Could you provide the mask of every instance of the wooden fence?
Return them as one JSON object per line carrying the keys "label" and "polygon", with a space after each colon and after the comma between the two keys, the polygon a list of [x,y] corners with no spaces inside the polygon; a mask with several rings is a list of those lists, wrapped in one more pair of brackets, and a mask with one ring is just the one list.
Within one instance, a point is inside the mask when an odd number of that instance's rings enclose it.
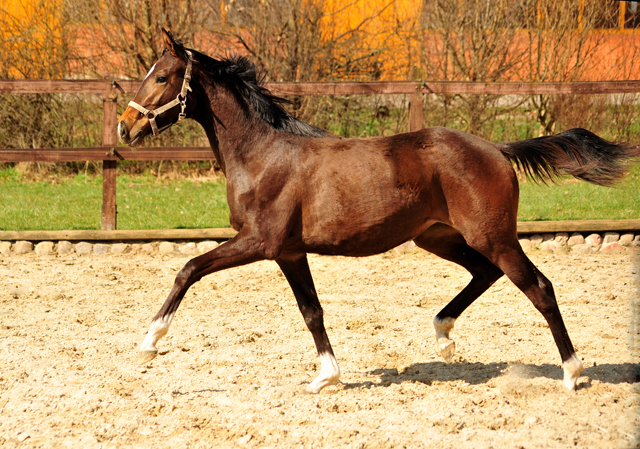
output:
{"label": "wooden fence", "polygon": [[[115,230],[117,226],[116,181],[117,161],[124,160],[153,161],[158,160],[213,160],[212,150],[208,147],[185,147],[137,148],[117,147],[117,103],[119,94],[134,94],[140,86],[141,81],[75,80],[0,80],[0,93],[21,94],[33,93],[76,94],[100,94],[103,100],[103,120],[102,147],[49,149],[0,149],[0,162],[59,162],[99,160],[103,161],[103,199],[101,215],[101,230]],[[410,96],[408,131],[414,131],[423,128],[423,94],[493,94],[497,95],[566,94],[605,94],[640,93],[640,81],[581,82],[569,83],[492,83],[395,81],[391,82],[334,82],[312,83],[270,83],[266,85],[275,95],[349,95],[404,94]]]}

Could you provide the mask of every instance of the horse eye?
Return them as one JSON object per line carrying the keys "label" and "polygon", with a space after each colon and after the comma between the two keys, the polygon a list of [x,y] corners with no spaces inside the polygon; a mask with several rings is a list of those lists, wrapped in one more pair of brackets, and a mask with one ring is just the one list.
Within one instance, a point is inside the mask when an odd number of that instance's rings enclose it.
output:
{"label": "horse eye", "polygon": [[163,83],[167,81],[167,77],[163,76],[158,76],[156,79],[156,83]]}

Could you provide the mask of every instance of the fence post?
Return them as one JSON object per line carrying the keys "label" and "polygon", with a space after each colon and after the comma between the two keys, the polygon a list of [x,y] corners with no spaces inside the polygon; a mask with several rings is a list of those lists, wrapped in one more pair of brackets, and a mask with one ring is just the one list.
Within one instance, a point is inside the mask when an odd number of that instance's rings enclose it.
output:
{"label": "fence post", "polygon": [[[101,215],[101,228],[104,230],[115,230],[117,226],[116,184],[116,175],[117,161],[107,160],[103,160],[103,199]],[[117,142],[116,130],[117,122],[117,99],[112,97],[103,98],[103,131],[102,142],[104,147],[114,147]]]}
{"label": "fence post", "polygon": [[422,99],[419,92],[415,91],[411,96],[409,107],[409,132],[420,131],[423,127],[423,111],[424,107]]}

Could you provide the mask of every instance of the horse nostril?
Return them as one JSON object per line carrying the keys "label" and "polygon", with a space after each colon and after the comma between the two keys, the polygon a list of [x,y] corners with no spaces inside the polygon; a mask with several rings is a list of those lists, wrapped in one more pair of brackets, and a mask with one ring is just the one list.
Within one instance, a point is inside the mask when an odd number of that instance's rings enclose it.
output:
{"label": "horse nostril", "polygon": [[120,138],[122,138],[126,137],[127,132],[126,127],[122,121],[120,121],[117,126],[118,134]]}

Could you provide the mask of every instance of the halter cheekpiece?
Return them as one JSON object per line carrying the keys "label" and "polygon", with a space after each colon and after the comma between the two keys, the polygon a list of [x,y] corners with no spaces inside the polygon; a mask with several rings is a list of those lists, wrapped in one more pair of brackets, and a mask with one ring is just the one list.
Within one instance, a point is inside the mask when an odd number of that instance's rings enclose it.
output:
{"label": "halter cheekpiece", "polygon": [[[170,102],[162,106],[150,111],[134,101],[130,101],[128,105],[134,108],[143,114],[149,121],[152,128],[153,136],[155,137],[173,125],[179,123],[187,117],[185,112],[187,96],[188,92],[193,90],[188,86],[191,78],[192,60],[192,54],[189,50],[185,50],[188,58],[185,74],[181,90],[177,97]],[[181,111],[176,122],[170,123],[159,129],[156,123],[156,118],[161,114],[177,105],[181,105]]]}

